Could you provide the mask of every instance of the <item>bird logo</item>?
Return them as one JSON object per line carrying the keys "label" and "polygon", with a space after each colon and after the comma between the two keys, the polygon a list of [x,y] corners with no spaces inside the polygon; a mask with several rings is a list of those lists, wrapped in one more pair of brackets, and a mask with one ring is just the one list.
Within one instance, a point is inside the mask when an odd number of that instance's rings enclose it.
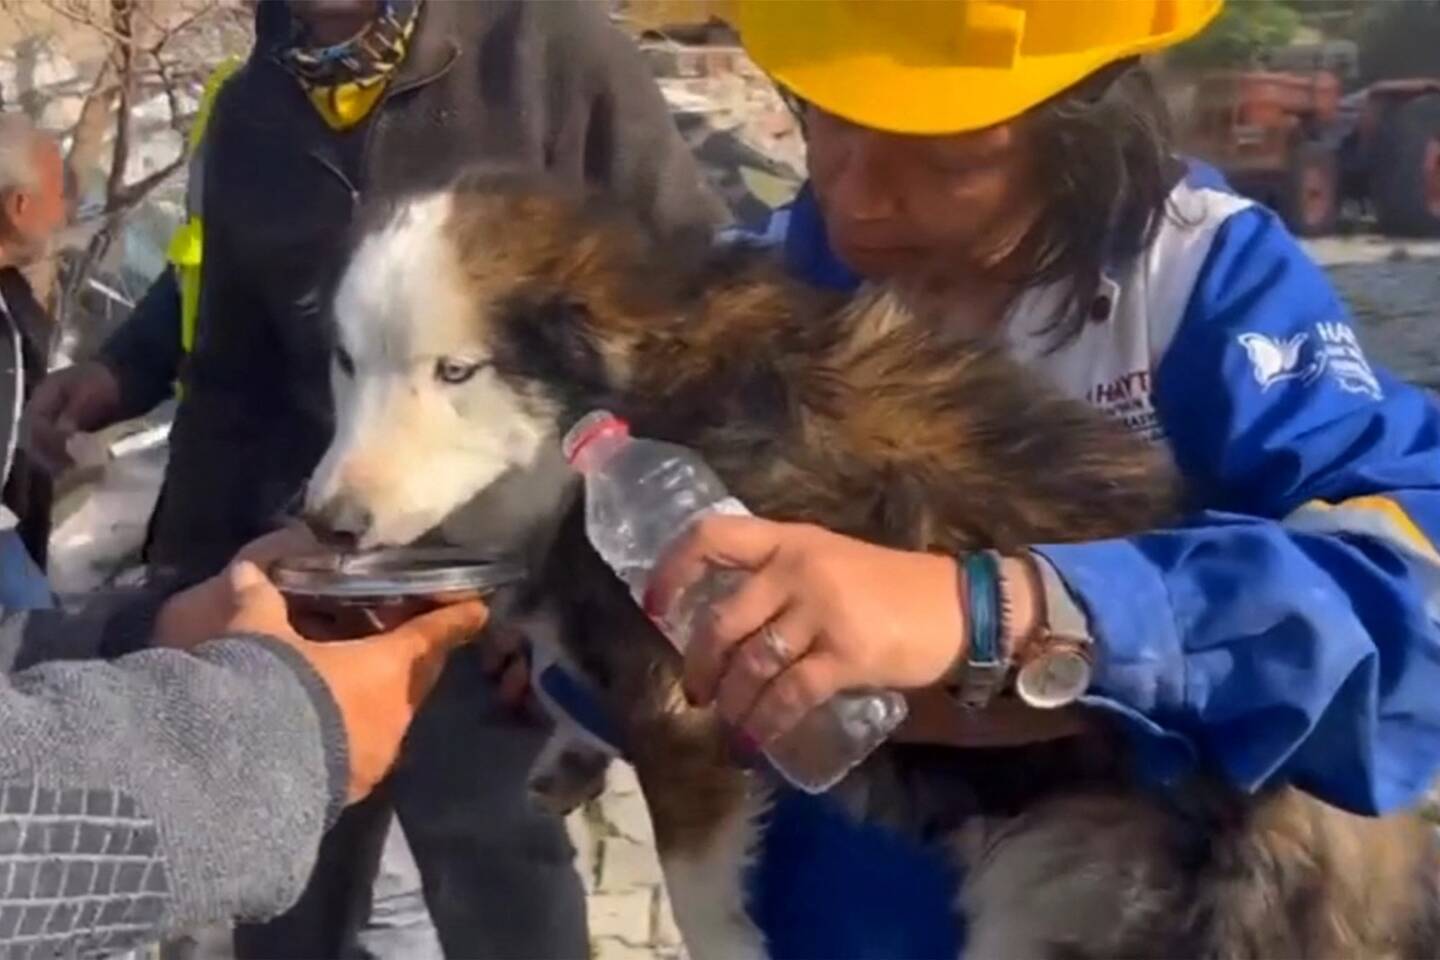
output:
{"label": "bird logo", "polygon": [[1276,383],[1292,379],[1300,379],[1307,382],[1314,379],[1321,371],[1322,361],[1315,361],[1302,367],[1301,358],[1303,349],[1309,338],[1307,333],[1298,333],[1286,339],[1273,338],[1264,334],[1252,333],[1240,334],[1238,340],[1245,350],[1251,363],[1255,379],[1262,389],[1266,389]]}

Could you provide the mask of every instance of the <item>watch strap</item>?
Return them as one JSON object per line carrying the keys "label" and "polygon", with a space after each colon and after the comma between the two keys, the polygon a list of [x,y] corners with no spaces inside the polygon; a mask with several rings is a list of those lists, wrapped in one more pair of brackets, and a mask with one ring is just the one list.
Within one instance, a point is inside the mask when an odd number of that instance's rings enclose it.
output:
{"label": "watch strap", "polygon": [[1072,596],[1055,568],[1043,558],[1032,554],[1033,568],[1038,578],[1045,609],[1040,628],[1018,656],[1018,666],[1014,676],[1014,692],[1031,707],[1053,709],[1070,705],[1084,695],[1091,681],[1095,645],[1086,616]]}
{"label": "watch strap", "polygon": [[1030,557],[1039,579],[1044,605],[1041,635],[1053,638],[1060,637],[1093,646],[1093,637],[1090,632],[1088,617],[1076,602],[1054,566],[1042,556],[1031,553]]}

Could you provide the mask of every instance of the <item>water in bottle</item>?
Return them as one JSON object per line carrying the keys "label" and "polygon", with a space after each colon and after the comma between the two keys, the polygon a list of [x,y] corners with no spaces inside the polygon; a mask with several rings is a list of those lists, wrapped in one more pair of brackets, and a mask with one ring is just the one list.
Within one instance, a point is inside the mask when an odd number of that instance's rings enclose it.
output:
{"label": "water in bottle", "polygon": [[[642,603],[650,572],[671,542],[699,517],[714,512],[748,516],[748,512],[697,454],[684,447],[631,436],[625,422],[606,411],[596,411],[579,420],[563,440],[566,460],[585,477],[586,534],[600,556],[628,586],[637,603]],[[881,744],[906,717],[906,700],[895,691],[867,690],[841,693],[809,714],[793,730],[763,748],[772,766],[795,786],[814,794],[829,789]],[[679,597],[659,627],[683,654],[695,627],[696,617],[736,588],[745,573],[713,567],[708,574]]]}

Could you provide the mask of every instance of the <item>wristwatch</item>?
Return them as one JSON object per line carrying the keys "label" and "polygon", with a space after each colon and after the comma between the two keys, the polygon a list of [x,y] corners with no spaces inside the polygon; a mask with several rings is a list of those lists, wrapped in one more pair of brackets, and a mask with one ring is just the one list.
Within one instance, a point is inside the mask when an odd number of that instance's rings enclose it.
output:
{"label": "wristwatch", "polygon": [[1043,558],[1030,554],[1030,564],[1039,579],[1044,608],[1039,630],[1017,653],[1017,667],[1013,681],[1014,693],[1027,705],[1042,709],[1054,709],[1072,704],[1088,690],[1093,676],[1094,643],[1086,618],[1053,567]]}

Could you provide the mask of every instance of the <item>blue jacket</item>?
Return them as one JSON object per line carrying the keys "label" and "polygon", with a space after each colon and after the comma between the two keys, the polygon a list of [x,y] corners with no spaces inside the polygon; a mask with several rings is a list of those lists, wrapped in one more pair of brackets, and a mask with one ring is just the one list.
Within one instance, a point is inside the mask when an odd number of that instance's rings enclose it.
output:
{"label": "blue jacket", "polygon": [[[1203,507],[1176,528],[1123,539],[1072,545],[1038,545],[1087,615],[1100,652],[1089,703],[1121,716],[1134,736],[1141,775],[1162,786],[1195,762],[1205,762],[1246,790],[1284,780],[1344,809],[1374,815],[1410,805],[1422,795],[1440,766],[1440,494],[1440,411],[1428,395],[1369,364],[1336,293],[1272,213],[1230,193],[1212,172],[1197,170],[1171,196],[1173,212],[1144,256],[1111,272],[1096,309],[1107,318],[1055,353],[1035,334],[1051,316],[1057,291],[1035,290],[1018,302],[1007,325],[1013,354],[1060,387],[1170,450]],[[934,856],[842,819],[824,799],[789,794],[776,809],[754,876],[752,906],[776,957],[955,957],[961,934],[949,916],[954,880]],[[817,284],[848,289],[859,281],[829,250],[814,201],[806,190],[749,242],[774,242],[793,272]]]}

